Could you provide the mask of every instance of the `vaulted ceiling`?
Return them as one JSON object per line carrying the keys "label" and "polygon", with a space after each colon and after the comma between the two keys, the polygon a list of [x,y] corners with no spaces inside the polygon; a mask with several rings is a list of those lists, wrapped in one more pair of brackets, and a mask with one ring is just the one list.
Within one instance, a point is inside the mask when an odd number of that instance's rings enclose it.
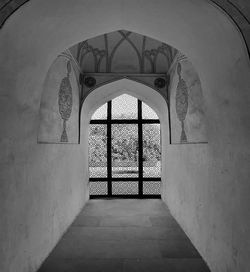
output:
{"label": "vaulted ceiling", "polygon": [[[223,10],[226,14],[230,16],[235,23],[242,34],[249,51],[250,45],[250,1],[248,0],[205,0],[207,1]],[[7,19],[18,9],[23,5],[32,0],[1,0],[0,7],[0,29]]]}
{"label": "vaulted ceiling", "polygon": [[102,35],[96,37],[79,43],[68,49],[65,53],[70,53],[78,63],[79,66],[82,73],[90,72],[95,73],[99,72],[118,73],[167,73],[172,63],[178,52],[176,49],[166,44],[148,37],[139,34],[124,30],[117,31]]}
{"label": "vaulted ceiling", "polygon": [[[207,0],[211,2],[212,2],[221,8],[225,10],[228,14],[229,15],[237,21],[241,18],[243,22],[250,24],[250,4],[249,0]],[[0,27],[2,26],[7,18],[21,6],[27,2],[32,1],[30,0],[1,0],[0,7]]]}

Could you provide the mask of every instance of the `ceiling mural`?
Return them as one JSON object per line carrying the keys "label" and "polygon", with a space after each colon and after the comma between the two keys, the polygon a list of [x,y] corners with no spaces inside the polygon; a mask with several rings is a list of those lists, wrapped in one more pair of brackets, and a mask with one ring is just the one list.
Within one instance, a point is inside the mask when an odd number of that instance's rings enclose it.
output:
{"label": "ceiling mural", "polygon": [[82,73],[158,73],[167,73],[170,66],[178,51],[174,48],[164,43],[142,35],[128,31],[122,30],[117,31],[102,35],[96,37],[79,43],[70,48],[69,51],[78,63]]}

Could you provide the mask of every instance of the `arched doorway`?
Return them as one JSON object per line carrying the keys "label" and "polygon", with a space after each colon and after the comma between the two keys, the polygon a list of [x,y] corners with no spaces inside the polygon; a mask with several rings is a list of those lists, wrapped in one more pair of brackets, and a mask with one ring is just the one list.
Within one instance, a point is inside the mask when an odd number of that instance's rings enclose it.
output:
{"label": "arched doorway", "polygon": [[89,142],[89,153],[90,197],[93,198],[103,197],[142,198],[159,198],[161,186],[161,151],[160,122],[156,113],[146,104],[140,100],[126,94],[124,94],[108,102],[102,106],[95,112],[90,121]]}
{"label": "arched doorway", "polygon": [[[161,169],[161,164],[166,162],[167,145],[169,140],[168,110],[167,103],[157,91],[143,84],[125,78],[104,85],[92,91],[87,97],[82,105],[81,120],[81,130],[88,131],[92,132],[92,138],[94,149],[92,151],[99,161],[97,164],[88,156],[89,148],[88,146],[90,138],[81,134],[81,141],[86,149],[84,164],[84,169],[87,169],[89,183],[89,193],[93,198],[98,197],[108,197],[112,196],[128,198],[132,197],[149,198],[160,198],[166,184],[166,173],[165,169]],[[125,160],[120,159],[124,152],[120,152],[119,145],[123,142],[132,145],[132,153],[123,159]],[[153,151],[154,147],[156,152],[151,159],[149,153]],[[154,134],[155,140],[150,139],[150,133]],[[116,140],[117,146],[114,146],[115,137],[121,138]],[[130,110],[126,107],[126,103],[130,103]],[[126,109],[128,117],[123,115]],[[99,150],[94,148],[99,144]],[[108,153],[108,145],[110,145],[109,154]],[[108,136],[108,125],[110,131]],[[130,184],[129,189],[126,185]],[[154,143],[150,142],[151,140],[156,142]],[[143,139],[145,140],[144,146]]]}

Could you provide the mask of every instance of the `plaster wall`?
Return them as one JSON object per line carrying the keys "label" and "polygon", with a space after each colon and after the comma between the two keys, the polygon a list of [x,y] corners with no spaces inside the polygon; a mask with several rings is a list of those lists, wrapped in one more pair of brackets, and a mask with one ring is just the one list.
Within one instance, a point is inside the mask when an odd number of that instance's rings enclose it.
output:
{"label": "plaster wall", "polygon": [[27,3],[10,17],[0,32],[0,73],[1,77],[0,98],[1,198],[1,208],[0,243],[1,247],[0,270],[5,272],[20,271],[34,271],[49,253],[60,237],[85,202],[87,190],[82,180],[87,180],[87,173],[82,171],[83,145],[37,145],[37,139],[39,108],[43,84],[47,71],[58,53],[78,42],[105,33],[121,29],[125,29],[160,40],[177,48],[189,58],[200,75],[208,121],[208,145],[174,145],[166,147],[168,154],[166,158],[167,183],[163,193],[163,198],[168,204],[172,213],[186,232],[214,272],[234,271],[239,272],[248,271],[250,266],[249,257],[250,248],[249,195],[249,149],[250,119],[249,101],[250,69],[244,42],[236,28],[226,16],[206,1],[196,0],[120,1],[75,0],[74,5],[68,0],[35,0]]}

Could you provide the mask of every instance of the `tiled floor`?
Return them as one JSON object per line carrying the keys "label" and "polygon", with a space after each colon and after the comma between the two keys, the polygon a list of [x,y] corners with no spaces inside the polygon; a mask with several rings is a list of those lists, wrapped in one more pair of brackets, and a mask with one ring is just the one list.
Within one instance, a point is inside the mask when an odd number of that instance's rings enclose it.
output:
{"label": "tiled floor", "polygon": [[185,234],[171,215],[164,203],[160,200],[126,200],[116,199],[114,200],[90,200],[75,221],[44,263],[38,272],[128,272],[138,271],[143,272],[208,272],[210,271],[201,257]]}

